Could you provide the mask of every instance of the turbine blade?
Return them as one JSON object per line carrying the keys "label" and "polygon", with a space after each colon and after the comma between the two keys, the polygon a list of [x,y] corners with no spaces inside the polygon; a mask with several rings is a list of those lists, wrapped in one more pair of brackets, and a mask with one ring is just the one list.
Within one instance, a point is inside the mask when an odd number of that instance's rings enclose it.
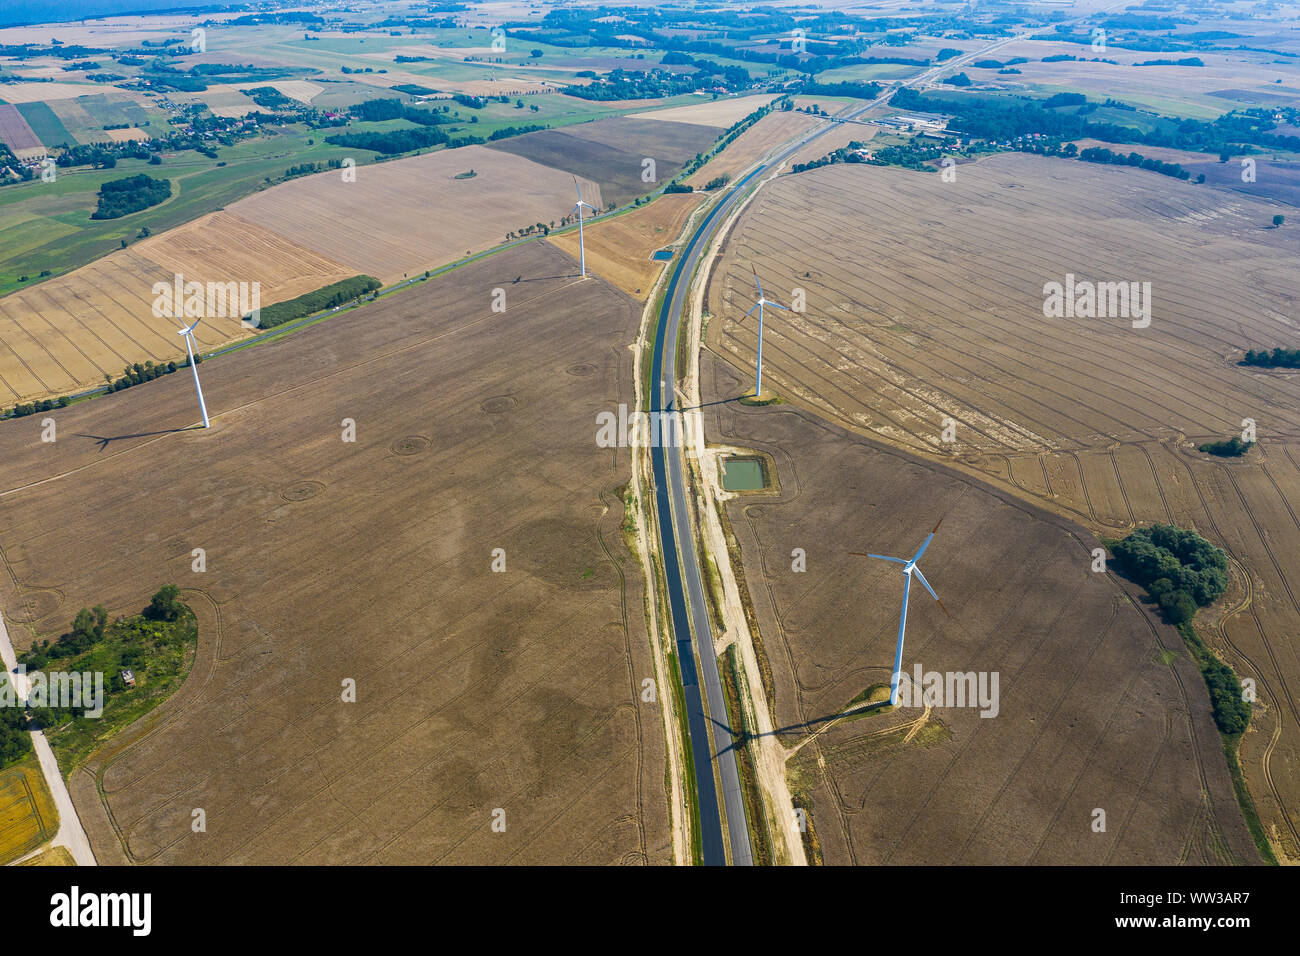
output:
{"label": "turbine blade", "polygon": [[937,595],[922,573],[919,568],[914,565],[913,568],[913,572],[919,579],[926,589],[936,601],[939,601]]}
{"label": "turbine blade", "polygon": [[787,308],[774,301],[770,300],[765,300],[765,304],[767,307],[772,308],[783,311],[790,311]]}
{"label": "turbine blade", "polygon": [[912,559],[914,565],[922,557],[934,536],[934,532],[931,532],[926,538]]}
{"label": "turbine blade", "polygon": [[759,298],[762,299],[763,297],[763,293],[760,280],[757,275],[756,269],[751,263],[751,268],[753,272],[759,294]]}
{"label": "turbine blade", "polygon": [[881,559],[888,561],[903,564],[907,564],[904,560],[899,558],[877,554],[858,552],[849,552],[849,554]]}
{"label": "turbine blade", "polygon": [[742,318],[740,321],[742,321],[747,318],[751,315],[760,307],[756,303]]}

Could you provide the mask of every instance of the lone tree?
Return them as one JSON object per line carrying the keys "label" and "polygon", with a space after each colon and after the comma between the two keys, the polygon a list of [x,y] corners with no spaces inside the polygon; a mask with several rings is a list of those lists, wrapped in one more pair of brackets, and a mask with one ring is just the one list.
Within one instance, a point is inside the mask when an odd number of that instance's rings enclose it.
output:
{"label": "lone tree", "polygon": [[1272,223],[1275,228],[1280,228],[1285,221],[1285,216],[1281,214],[1276,214],[1273,218]]}

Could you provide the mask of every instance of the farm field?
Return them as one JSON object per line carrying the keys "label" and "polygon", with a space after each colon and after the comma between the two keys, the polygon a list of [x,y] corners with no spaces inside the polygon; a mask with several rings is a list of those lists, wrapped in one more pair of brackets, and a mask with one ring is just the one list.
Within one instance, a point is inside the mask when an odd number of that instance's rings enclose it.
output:
{"label": "farm field", "polygon": [[680,106],[629,114],[628,119],[644,119],[676,122],[723,128],[728,128],[771,101],[774,97],[770,95],[749,95],[751,96],[726,97]]}
{"label": "farm field", "polygon": [[[328,258],[347,263],[357,273],[373,275],[388,283],[501,243],[506,233],[537,222],[557,222],[572,208],[574,197],[573,171],[583,177],[584,196],[594,205],[601,205],[603,195],[577,161],[561,167],[544,166],[512,153],[476,145],[356,169],[356,182],[345,182],[337,170],[300,178],[232,204],[229,212]],[[454,178],[473,169],[474,178]]]}
{"label": "farm field", "polygon": [[[702,204],[705,194],[697,193],[664,194],[650,203],[621,215],[584,226],[584,235],[588,269],[643,302],[648,296],[666,263],[650,258],[654,252],[677,242],[691,213]],[[576,230],[547,238],[575,259],[579,253],[578,234]]]}
{"label": "farm field", "polygon": [[[175,581],[200,620],[198,661],[182,690],[72,775],[70,788],[99,860],[157,863],[665,863],[670,856],[661,713],[639,699],[641,676],[652,671],[638,567],[621,542],[621,488],[630,477],[625,455],[595,446],[595,413],[632,399],[631,340],[640,317],[637,304],[599,279],[575,280],[573,260],[546,243],[534,241],[292,336],[204,363],[202,377],[214,428],[196,431],[193,388],[178,375],[58,412],[59,441],[36,444],[21,420],[0,427],[0,533],[5,541],[0,597],[16,647],[63,626],[80,605],[101,602],[113,613],[140,606],[150,582]],[[206,573],[190,571],[190,549],[207,548]],[[206,809],[207,833],[191,832],[191,808]],[[508,311],[491,311],[493,288],[508,288]],[[356,424],[355,442],[342,441],[345,417]],[[495,548],[503,549],[504,572],[492,573]],[[66,517],[54,525],[40,517],[53,507]],[[496,809],[504,811],[505,832],[492,829]],[[355,703],[341,698],[354,679]]]}
{"label": "farm field", "polygon": [[0,772],[0,866],[12,863],[54,837],[59,828],[57,812],[43,779],[35,756],[30,754],[12,766]]}
{"label": "farm field", "polygon": [[[282,301],[357,274],[369,274],[391,283],[501,243],[506,232],[546,217],[558,221],[572,205],[572,175],[483,147],[465,147],[357,169],[356,182],[344,182],[336,170],[280,184],[190,223],[147,238],[70,273],[28,286],[0,299],[0,404],[65,394],[102,384],[105,373],[118,377],[124,365],[149,360],[164,362],[183,356],[172,319],[152,316],[153,284],[181,274],[189,281],[260,282],[262,305]],[[200,325],[196,338],[205,350],[249,334],[236,318],[215,318]],[[584,180],[584,196],[599,204],[600,189]],[[473,168],[476,176],[458,181],[454,175]]]}
{"label": "farm field", "polygon": [[42,144],[26,120],[16,106],[0,103],[0,139],[19,159],[23,159],[33,150],[39,151]]}
{"label": "farm field", "polygon": [[[124,366],[149,360],[163,364],[185,358],[184,345],[176,336],[177,320],[153,315],[154,282],[173,283],[177,273],[190,282],[261,282],[261,304],[282,301],[357,274],[357,270],[328,259],[267,230],[227,213],[217,213],[111,254],[68,275],[54,278],[0,299],[0,404],[74,392],[103,384],[105,375],[120,377]],[[207,349],[251,334],[234,314],[205,320],[195,333],[200,346]]]}
{"label": "farm field", "polygon": [[[1237,367],[1243,349],[1278,346],[1294,338],[1294,238],[1268,225],[1278,204],[1171,180],[1148,172],[1006,154],[961,166],[955,183],[940,183],[937,175],[863,166],[827,167],[779,181],[763,193],[740,222],[711,281],[709,346],[750,376],[754,330],[735,321],[749,306],[752,261],[774,296],[786,301],[795,287],[805,289],[808,311],[769,322],[764,341],[765,378],[786,400],[854,431],[919,454],[1064,516],[1096,534],[1117,537],[1133,526],[1168,520],[1197,530],[1229,553],[1234,582],[1220,605],[1197,618],[1200,635],[1243,677],[1255,677],[1262,692],[1240,752],[1246,778],[1276,853],[1300,859],[1293,809],[1300,794],[1300,726],[1293,693],[1300,681],[1300,663],[1286,636],[1300,631],[1300,526],[1291,503],[1300,489],[1300,375]],[[1130,319],[1051,319],[1043,317],[1044,282],[1064,282],[1068,272],[1095,281],[1150,281],[1153,306],[1149,328],[1133,328]],[[1196,444],[1240,433],[1245,418],[1256,421],[1260,443],[1247,459],[1230,463],[1195,452]],[[851,248],[864,269],[836,254]],[[943,441],[944,423],[955,425],[955,441]],[[818,217],[794,214],[810,208],[826,210]]]}
{"label": "farm field", "polygon": [[[926,864],[1149,864],[1253,862],[1258,856],[1238,809],[1203,685],[1175,630],[1144,614],[1119,579],[1090,572],[1091,537],[987,484],[852,434],[788,405],[752,410],[727,401],[743,387],[744,375],[713,356],[704,362],[703,402],[710,405],[705,427],[721,441],[771,454],[782,489],[778,497],[734,497],[726,507],[744,559],[748,587],[773,682],[774,715],[796,804],[806,809],[822,862],[831,865]],[[848,554],[859,549],[909,555],[941,517],[943,522],[925,557],[925,574],[952,615],[948,618],[921,589],[913,589],[904,670],[998,673],[997,713],[982,718],[979,706],[916,708],[832,723],[864,689],[889,680],[902,587],[895,567]],[[806,549],[807,572],[790,571],[792,549]],[[1097,807],[1106,812],[1106,832],[1091,829]]]}
{"label": "farm field", "polygon": [[[722,133],[722,128],[690,123],[618,117],[592,123],[536,132],[499,141],[490,145],[492,150],[519,156],[540,164],[570,170],[600,185],[604,202],[622,205],[653,190],[679,173],[687,162],[697,154],[707,151]],[[654,160],[655,179],[650,182],[642,180],[646,158]]]}
{"label": "farm field", "polygon": [[786,141],[815,126],[819,120],[806,114],[778,110],[763,117],[739,136],[722,151],[684,181],[698,189],[713,179],[724,175],[734,179],[744,170],[770,152],[775,145]]}

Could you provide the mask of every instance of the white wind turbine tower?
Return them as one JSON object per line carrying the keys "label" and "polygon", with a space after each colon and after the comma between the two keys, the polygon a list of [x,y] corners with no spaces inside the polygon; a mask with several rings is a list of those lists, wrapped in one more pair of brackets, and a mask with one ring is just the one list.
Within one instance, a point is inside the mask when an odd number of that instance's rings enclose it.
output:
{"label": "white wind turbine tower", "polygon": [[196,392],[203,421],[203,425],[205,429],[210,427],[210,422],[199,380],[195,356],[196,350],[193,334],[194,330],[202,320],[198,319],[191,325],[178,331],[178,334],[185,338],[190,367],[193,373]]}
{"label": "white wind turbine tower", "polygon": [[877,558],[903,565],[904,585],[895,659],[891,681],[890,706],[896,706],[898,701],[898,690],[901,673],[902,655],[911,579],[914,574],[947,614],[947,609],[943,605],[917,565],[942,522],[942,518],[926,538],[910,560],[906,560],[896,557],[858,552],[849,552],[856,555]]}
{"label": "white wind turbine tower", "polygon": [[763,335],[764,323],[764,306],[768,306],[784,311],[789,311],[785,307],[774,301],[765,298],[756,270],[751,263],[755,278],[758,294],[758,298],[754,307],[749,310],[742,319],[747,318],[757,310],[758,316],[758,333],[756,379],[755,398],[761,394],[762,358]]}
{"label": "white wind turbine tower", "polygon": [[580,257],[581,273],[584,279],[586,275],[585,268],[585,248],[583,234],[583,209],[584,207],[595,212],[595,207],[587,203],[582,198],[580,188],[575,176],[575,189],[577,190],[578,200],[570,213],[577,211],[580,237]]}

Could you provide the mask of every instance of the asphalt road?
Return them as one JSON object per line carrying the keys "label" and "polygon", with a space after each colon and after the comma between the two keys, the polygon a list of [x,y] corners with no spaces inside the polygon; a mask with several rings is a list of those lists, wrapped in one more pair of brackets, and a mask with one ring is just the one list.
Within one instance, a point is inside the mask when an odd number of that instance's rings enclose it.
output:
{"label": "asphalt road", "polygon": [[[685,694],[688,727],[695,771],[702,855],[705,866],[727,864],[713,765],[717,761],[733,865],[753,865],[753,860],[742,794],[722,688],[713,651],[712,628],[688,515],[682,454],[657,445],[651,449],[656,507],[672,626]],[[851,120],[888,101],[895,91],[892,87],[876,99],[851,112],[836,117],[793,142],[731,186],[692,235],[672,266],[657,326],[651,370],[651,412],[665,412],[674,409],[676,344],[692,276],[718,227],[743,196],[751,180],[778,164],[840,122]],[[936,66],[899,85],[924,86],[943,74],[1038,31],[1007,37]],[[706,713],[699,684],[702,673],[708,704]],[[697,669],[695,649],[697,640],[701,649]]]}

